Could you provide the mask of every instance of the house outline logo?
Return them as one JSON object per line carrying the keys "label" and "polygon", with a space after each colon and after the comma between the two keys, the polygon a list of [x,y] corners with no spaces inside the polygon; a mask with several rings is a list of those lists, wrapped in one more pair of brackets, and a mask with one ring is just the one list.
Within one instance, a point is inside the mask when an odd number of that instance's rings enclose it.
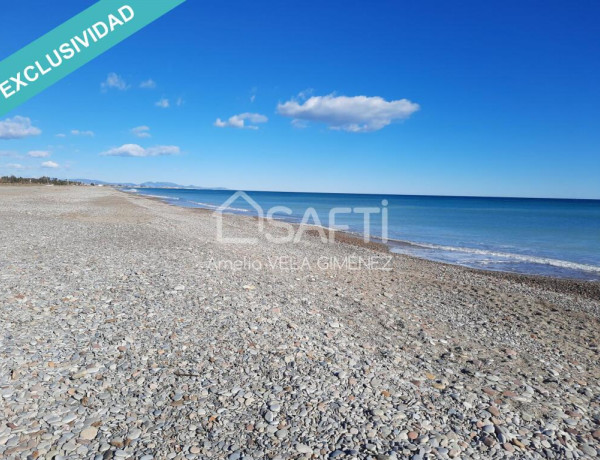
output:
{"label": "house outline logo", "polygon": [[258,230],[262,233],[264,229],[264,212],[262,207],[244,191],[237,191],[215,210],[214,214],[217,220],[217,241],[222,243],[237,244],[255,244],[258,238],[228,238],[223,235],[223,213],[229,209],[232,204],[240,198],[247,202],[257,213],[258,221]]}

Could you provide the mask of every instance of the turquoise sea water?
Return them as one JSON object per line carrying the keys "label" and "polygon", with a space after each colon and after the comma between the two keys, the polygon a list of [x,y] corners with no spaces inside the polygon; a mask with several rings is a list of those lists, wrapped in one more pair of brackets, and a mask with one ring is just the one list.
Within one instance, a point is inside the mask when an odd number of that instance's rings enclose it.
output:
{"label": "turquoise sea water", "polygon": [[[600,200],[567,200],[545,199],[382,195],[263,192],[251,192],[247,194],[266,211],[274,206],[285,206],[291,209],[291,215],[276,213],[275,217],[294,222],[301,221],[307,208],[315,208],[321,225],[329,227],[329,211],[336,207],[378,207],[383,209],[382,202],[387,202],[389,244],[393,251],[433,260],[485,269],[593,280],[600,280]],[[128,192],[159,197],[175,205],[216,209],[228,200],[235,192],[219,190],[157,189],[139,188]],[[363,214],[352,213],[336,215],[336,226],[347,225],[352,232],[364,233]],[[247,202],[240,198],[228,206],[224,212],[254,215],[258,212]],[[382,213],[371,215],[370,232],[373,237],[382,236]]]}

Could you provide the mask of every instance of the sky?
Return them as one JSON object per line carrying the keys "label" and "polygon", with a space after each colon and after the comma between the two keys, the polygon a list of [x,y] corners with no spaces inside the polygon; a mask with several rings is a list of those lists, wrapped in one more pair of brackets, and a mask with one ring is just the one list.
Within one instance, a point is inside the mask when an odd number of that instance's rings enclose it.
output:
{"label": "sky", "polygon": [[[85,178],[116,182],[164,181],[241,190],[259,190],[404,194],[600,198],[600,3],[593,1],[516,1],[494,2],[305,0],[265,1],[189,0],[0,119],[0,174],[33,177]],[[4,24],[0,31],[0,61],[93,4],[91,0],[22,0],[3,5]]]}

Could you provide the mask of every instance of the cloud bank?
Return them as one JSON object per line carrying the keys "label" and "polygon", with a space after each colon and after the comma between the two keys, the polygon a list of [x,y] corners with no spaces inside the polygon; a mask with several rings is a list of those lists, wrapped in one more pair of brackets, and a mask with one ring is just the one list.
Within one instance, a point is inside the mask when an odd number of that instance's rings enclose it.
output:
{"label": "cloud bank", "polygon": [[110,149],[100,154],[104,156],[139,157],[149,157],[169,155],[175,155],[180,153],[180,148],[177,146],[157,146],[148,148],[144,148],[137,144],[126,144],[119,147]]}
{"label": "cloud bank", "polygon": [[8,118],[0,122],[0,139],[19,139],[39,135],[41,134],[41,130],[31,124],[31,120],[26,117],[16,116],[12,118]]}
{"label": "cloud bank", "polygon": [[[267,117],[261,114],[255,113],[243,113],[241,114],[232,116],[228,120],[224,121],[219,118],[215,121],[214,126],[221,128],[230,127],[242,129],[252,129],[256,130],[259,127],[254,124],[264,123],[268,121]],[[246,124],[246,122],[253,123],[253,124]]]}
{"label": "cloud bank", "polygon": [[370,132],[380,130],[394,121],[406,119],[420,109],[419,105],[406,99],[387,101],[380,97],[355,96],[353,97],[329,95],[325,96],[313,96],[303,102],[293,99],[282,104],[278,104],[277,111],[280,115],[298,120],[320,122],[327,124],[332,129],[353,132]]}

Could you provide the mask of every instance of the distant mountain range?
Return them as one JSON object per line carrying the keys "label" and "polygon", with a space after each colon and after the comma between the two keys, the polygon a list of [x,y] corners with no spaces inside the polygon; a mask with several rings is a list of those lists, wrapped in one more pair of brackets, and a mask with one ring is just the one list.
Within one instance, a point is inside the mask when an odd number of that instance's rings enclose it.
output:
{"label": "distant mountain range", "polygon": [[226,188],[219,187],[213,188],[199,186],[193,185],[182,185],[170,182],[144,182],[139,184],[131,183],[105,182],[106,181],[87,179],[70,179],[74,182],[80,182],[86,184],[106,185],[115,186],[127,187],[150,188],[166,188],[189,189],[201,189],[222,190],[226,190]]}

